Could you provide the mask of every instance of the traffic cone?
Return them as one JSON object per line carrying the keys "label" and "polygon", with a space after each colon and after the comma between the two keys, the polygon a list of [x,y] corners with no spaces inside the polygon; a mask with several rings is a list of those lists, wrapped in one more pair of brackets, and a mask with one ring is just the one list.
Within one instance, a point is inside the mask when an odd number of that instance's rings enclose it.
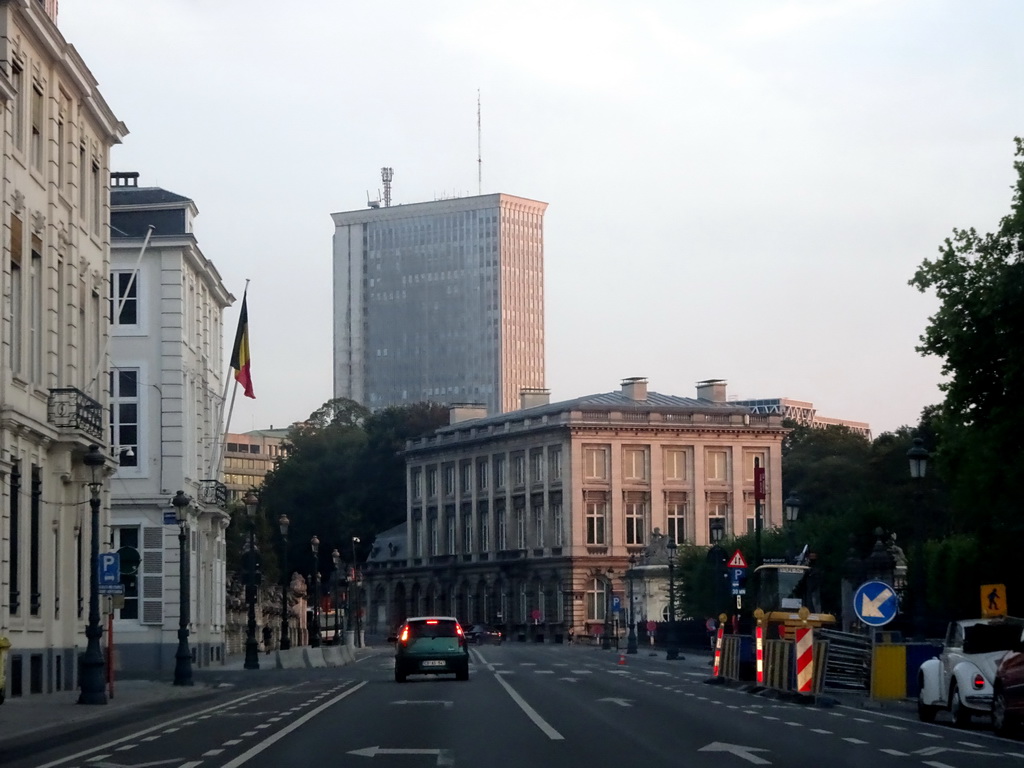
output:
{"label": "traffic cone", "polygon": [[623,666],[627,665],[626,664],[626,655],[624,652],[620,652],[619,656],[618,665]]}

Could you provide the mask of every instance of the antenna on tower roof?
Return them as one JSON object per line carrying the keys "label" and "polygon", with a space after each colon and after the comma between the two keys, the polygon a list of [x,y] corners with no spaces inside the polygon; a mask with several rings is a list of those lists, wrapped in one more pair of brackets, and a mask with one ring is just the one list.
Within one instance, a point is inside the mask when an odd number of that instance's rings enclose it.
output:
{"label": "antenna on tower roof", "polygon": [[482,162],[481,139],[481,106],[480,89],[478,89],[477,112],[478,151],[478,195],[482,195]]}
{"label": "antenna on tower roof", "polygon": [[391,185],[394,173],[393,168],[389,167],[381,167],[381,176],[383,183],[383,187],[384,207],[391,207]]}

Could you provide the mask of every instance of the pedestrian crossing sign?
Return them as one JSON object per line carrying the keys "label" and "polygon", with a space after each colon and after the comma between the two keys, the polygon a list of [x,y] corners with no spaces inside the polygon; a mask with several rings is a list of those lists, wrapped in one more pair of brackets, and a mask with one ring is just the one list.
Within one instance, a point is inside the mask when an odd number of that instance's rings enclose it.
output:
{"label": "pedestrian crossing sign", "polygon": [[1002,584],[990,584],[981,586],[981,618],[1003,617],[1007,615],[1006,598],[1006,587]]}
{"label": "pedestrian crossing sign", "polygon": [[741,551],[737,549],[727,564],[729,568],[747,568],[747,563],[743,556]]}

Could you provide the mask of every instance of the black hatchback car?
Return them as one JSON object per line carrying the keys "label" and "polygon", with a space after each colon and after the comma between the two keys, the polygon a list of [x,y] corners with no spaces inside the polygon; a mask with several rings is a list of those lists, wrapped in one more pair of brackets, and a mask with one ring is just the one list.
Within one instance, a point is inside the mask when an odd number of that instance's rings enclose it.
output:
{"label": "black hatchback car", "polygon": [[493,626],[485,624],[474,624],[465,632],[467,641],[474,644],[500,644],[503,640],[502,632]]}
{"label": "black hatchback car", "polygon": [[469,654],[465,636],[460,624],[454,617],[433,616],[408,618],[389,641],[395,642],[395,682],[405,682],[408,675],[419,674],[455,674],[457,680],[464,681],[469,680]]}

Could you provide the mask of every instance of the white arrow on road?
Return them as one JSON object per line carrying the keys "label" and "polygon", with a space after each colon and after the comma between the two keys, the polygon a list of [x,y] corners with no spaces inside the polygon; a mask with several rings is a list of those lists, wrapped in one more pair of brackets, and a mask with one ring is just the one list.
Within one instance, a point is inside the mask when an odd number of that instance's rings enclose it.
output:
{"label": "white arrow on road", "polygon": [[347,752],[350,754],[367,757],[375,757],[379,755],[436,755],[437,759],[436,765],[441,766],[449,766],[454,764],[454,760],[451,751],[452,750],[431,748],[422,749],[408,748],[385,748],[378,746],[373,746]]}
{"label": "white arrow on road", "polygon": [[600,702],[611,702],[616,704],[622,707],[631,707],[632,705],[629,700],[620,698],[612,698],[604,698],[597,700]]}
{"label": "white arrow on road", "polygon": [[873,599],[869,599],[866,594],[862,594],[862,606],[861,613],[864,617],[879,618],[885,618],[879,609],[879,607],[895,594],[888,587]]}
{"label": "white arrow on road", "polygon": [[728,752],[744,759],[751,763],[763,765],[771,764],[771,761],[760,757],[751,753],[755,752],[768,751],[767,749],[717,742],[713,742],[697,750],[699,751],[718,752]]}
{"label": "white arrow on road", "polygon": [[400,700],[400,701],[391,702],[396,705],[440,705],[446,708],[450,708],[454,705],[452,701],[438,700]]}

